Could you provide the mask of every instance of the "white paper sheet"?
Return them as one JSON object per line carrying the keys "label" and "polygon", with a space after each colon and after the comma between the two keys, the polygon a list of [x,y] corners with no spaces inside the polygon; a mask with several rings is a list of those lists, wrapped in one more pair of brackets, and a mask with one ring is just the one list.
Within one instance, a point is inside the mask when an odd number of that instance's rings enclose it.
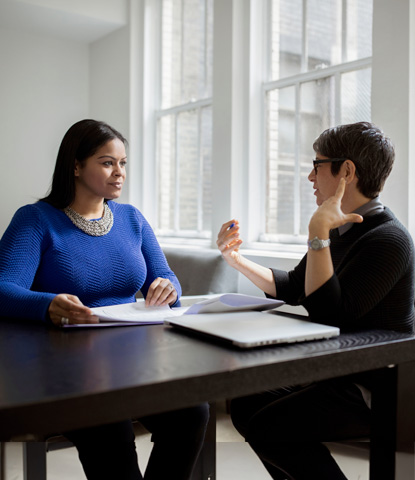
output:
{"label": "white paper sheet", "polygon": [[189,307],[185,314],[219,313],[230,312],[259,310],[258,311],[273,309],[285,304],[283,301],[248,295],[235,293],[229,293],[221,295],[196,303]]}
{"label": "white paper sheet", "polygon": [[87,324],[65,325],[64,328],[97,327],[101,327],[129,325],[137,325],[164,324],[164,319],[180,314],[171,309],[168,305],[164,306],[158,306],[146,307],[144,299],[136,302],[109,306],[91,308],[93,314],[99,317],[100,322],[96,324]]}

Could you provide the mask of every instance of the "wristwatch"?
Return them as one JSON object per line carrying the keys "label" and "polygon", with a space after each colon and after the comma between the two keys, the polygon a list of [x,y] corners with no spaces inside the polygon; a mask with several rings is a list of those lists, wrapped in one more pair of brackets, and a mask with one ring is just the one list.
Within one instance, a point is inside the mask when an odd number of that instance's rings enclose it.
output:
{"label": "wristwatch", "polygon": [[309,245],[307,246],[313,250],[320,250],[326,247],[329,247],[331,242],[330,239],[327,239],[323,240],[317,237],[317,236],[312,239],[313,240],[308,240],[307,244]]}

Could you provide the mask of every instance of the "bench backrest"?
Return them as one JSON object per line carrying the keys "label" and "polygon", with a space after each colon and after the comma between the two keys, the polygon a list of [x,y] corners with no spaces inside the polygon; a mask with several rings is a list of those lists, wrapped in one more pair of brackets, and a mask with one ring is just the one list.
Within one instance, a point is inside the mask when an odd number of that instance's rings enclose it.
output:
{"label": "bench backrest", "polygon": [[237,292],[238,288],[238,272],[227,265],[225,261],[217,250],[204,250],[188,248],[189,249],[164,247],[163,249],[170,267],[175,273],[181,283],[183,295],[197,295],[232,292]]}

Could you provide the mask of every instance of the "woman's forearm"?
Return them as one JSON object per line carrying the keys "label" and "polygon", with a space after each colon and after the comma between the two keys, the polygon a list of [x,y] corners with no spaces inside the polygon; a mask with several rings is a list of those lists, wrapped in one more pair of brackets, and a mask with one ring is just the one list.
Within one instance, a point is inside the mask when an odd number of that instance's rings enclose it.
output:
{"label": "woman's forearm", "polygon": [[232,266],[241,273],[245,276],[259,288],[267,294],[273,297],[276,297],[276,287],[272,271],[268,268],[258,264],[240,255],[239,261]]}
{"label": "woman's forearm", "polygon": [[333,276],[334,270],[329,246],[320,250],[309,250],[307,256],[307,260],[305,280],[305,295],[308,296],[319,288],[329,280]]}

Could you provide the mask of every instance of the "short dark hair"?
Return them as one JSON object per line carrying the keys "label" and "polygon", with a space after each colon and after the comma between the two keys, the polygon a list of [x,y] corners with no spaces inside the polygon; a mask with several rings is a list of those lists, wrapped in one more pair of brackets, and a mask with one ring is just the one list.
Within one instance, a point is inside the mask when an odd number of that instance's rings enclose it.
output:
{"label": "short dark hair", "polygon": [[[343,158],[351,160],[355,164],[358,180],[357,187],[362,194],[369,198],[375,198],[383,188],[384,184],[392,169],[395,156],[395,149],[390,139],[377,127],[373,124],[368,122],[360,122],[351,124],[342,125],[327,129],[316,139],[313,145],[314,152],[329,158]],[[332,162],[331,171],[333,175],[338,175],[342,163]]]}
{"label": "short dark hair", "polygon": [[105,122],[90,119],[86,119],[78,122],[71,126],[64,136],[59,149],[56,162],[50,190],[47,196],[41,199],[57,208],[62,209],[67,207],[73,202],[75,195],[75,166],[77,161],[83,166],[86,159],[93,155],[97,150],[108,142],[117,138],[127,145],[126,139],[116,130]]}

